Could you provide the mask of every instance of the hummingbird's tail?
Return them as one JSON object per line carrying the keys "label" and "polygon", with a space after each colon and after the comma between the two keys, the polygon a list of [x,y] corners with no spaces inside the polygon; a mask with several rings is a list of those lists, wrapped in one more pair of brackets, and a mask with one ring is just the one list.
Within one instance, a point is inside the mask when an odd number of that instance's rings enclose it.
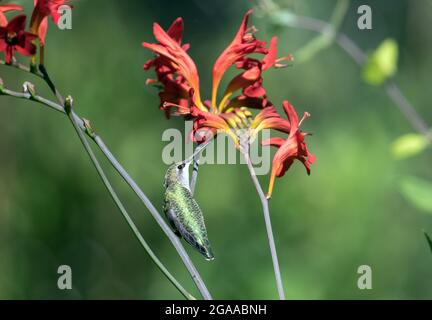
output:
{"label": "hummingbird's tail", "polygon": [[207,261],[211,261],[215,259],[213,251],[209,243],[208,242],[203,246],[199,246],[198,249],[199,251],[204,257]]}
{"label": "hummingbird's tail", "polygon": [[215,259],[213,252],[211,248],[212,247],[209,247],[205,249],[205,252],[202,252],[202,253],[207,261],[211,261]]}

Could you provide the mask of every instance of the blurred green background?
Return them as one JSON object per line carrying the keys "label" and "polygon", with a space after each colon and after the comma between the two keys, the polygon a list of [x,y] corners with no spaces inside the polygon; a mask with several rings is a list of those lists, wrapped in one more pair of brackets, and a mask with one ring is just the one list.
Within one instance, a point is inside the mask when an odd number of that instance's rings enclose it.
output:
{"label": "blurred green background", "polygon": [[[309,178],[298,162],[277,184],[270,205],[275,235],[287,297],[293,299],[432,299],[432,257],[421,229],[432,231],[432,216],[426,208],[418,208],[401,193],[400,183],[409,175],[432,181],[430,149],[406,159],[396,159],[391,152],[392,143],[399,137],[414,131],[402,114],[390,100],[382,87],[369,85],[362,80],[360,68],[338,46],[332,45],[305,63],[266,73],[265,82],[270,99],[279,107],[283,99],[289,99],[300,113],[308,110],[312,115],[303,128],[314,133],[308,140],[310,149],[318,158]],[[174,299],[182,297],[161,274],[141,248],[109,197],[67,119],[36,104],[0,96],[0,299]],[[185,41],[191,43],[190,53],[199,68],[202,92],[208,97],[210,93],[212,63],[231,40],[246,10],[256,5],[256,1],[97,0],[93,1],[77,0],[73,13],[73,30],[60,32],[51,26],[47,41],[47,66],[60,91],[74,96],[77,113],[89,119],[116,156],[156,205],[161,209],[163,194],[162,183],[166,167],[161,160],[163,130],[172,127],[184,128],[180,118],[167,121],[158,107],[158,97],[155,88],[145,86],[145,79],[154,74],[142,72],[142,64],[153,55],[140,47],[143,40],[153,42],[152,23],[157,20],[165,29],[178,15],[185,19]],[[216,261],[208,262],[186,246],[214,297],[228,299],[277,299],[261,206],[244,165],[209,165],[201,168],[196,196],[205,214],[208,232],[216,255]],[[399,63],[395,81],[426,122],[432,123],[430,82],[432,73],[431,0],[369,1],[373,11],[373,31],[360,31],[357,27],[357,8],[365,1],[351,1],[341,29],[367,51],[374,51],[385,38],[394,38],[399,46]],[[150,215],[106,162],[102,161],[145,237],[164,263],[193,294],[199,295],[177,254]],[[267,40],[274,34],[279,36],[280,54],[295,53],[317,34],[292,28],[273,27],[268,17],[257,12],[251,21],[259,30],[258,37]],[[281,7],[294,13],[329,21],[336,1],[277,1]],[[0,74],[9,88],[18,90],[24,80],[31,80],[45,96],[50,96],[44,85],[28,75],[0,65]],[[63,264],[70,265],[73,272],[73,290],[60,291],[57,287],[57,267]],[[357,268],[365,263],[373,269],[373,290],[359,290]],[[31,1],[16,1],[26,5],[29,13]],[[267,177],[260,177],[263,185],[267,186]]]}

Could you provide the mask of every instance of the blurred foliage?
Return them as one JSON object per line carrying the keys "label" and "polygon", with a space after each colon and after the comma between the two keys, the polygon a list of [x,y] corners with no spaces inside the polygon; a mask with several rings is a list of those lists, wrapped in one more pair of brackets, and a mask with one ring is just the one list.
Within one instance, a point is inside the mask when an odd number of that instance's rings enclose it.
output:
{"label": "blurred foliage", "polygon": [[[390,150],[394,140],[412,128],[381,88],[364,84],[357,65],[337,46],[330,46],[306,63],[279,70],[269,70],[264,76],[264,84],[273,103],[280,108],[283,99],[289,99],[300,113],[308,110],[312,116],[304,125],[313,135],[308,141],[310,150],[318,159],[309,178],[298,163],[277,183],[270,206],[283,279],[289,299],[431,299],[432,282],[430,257],[421,230],[432,230],[432,219],[400,194],[400,177],[415,176],[432,182],[430,147],[408,161],[397,161]],[[111,201],[67,119],[34,103],[1,96],[0,103],[0,298],[59,299],[141,298],[147,299],[182,298],[148,259]],[[150,73],[143,73],[142,64],[153,55],[141,48],[141,41],[152,41],[152,23],[157,20],[165,29],[179,15],[185,19],[185,41],[191,45],[190,53],[198,66],[203,94],[209,97],[212,64],[233,37],[245,11],[255,5],[256,1],[242,1],[94,0],[75,2],[72,31],[49,30],[46,52],[47,66],[53,79],[64,94],[74,95],[76,112],[92,121],[93,126],[158,208],[162,207],[163,179],[166,167],[161,160],[163,130],[172,127],[183,129],[182,119],[167,120],[158,108],[157,90],[144,84]],[[272,299],[277,297],[261,208],[245,165],[203,165],[197,185],[197,199],[204,213],[216,260],[209,263],[187,248],[215,298]],[[430,97],[432,42],[430,35],[432,8],[427,0],[382,0],[373,2],[373,31],[360,31],[357,27],[357,8],[365,1],[353,0],[340,29],[367,51],[374,51],[385,38],[393,39],[399,46],[398,72],[393,78],[427,123],[432,124]],[[194,295],[199,296],[178,257],[149,214],[106,162],[102,161],[144,236],[164,263]],[[255,15],[251,19],[257,28],[259,37],[268,41],[274,33],[279,37],[279,55],[293,53],[317,36],[313,33],[292,28],[274,28],[269,19]],[[336,1],[280,0],[277,4],[293,13],[329,21]],[[0,76],[9,87],[18,90],[26,79],[35,82],[38,92],[50,98],[49,90],[33,78],[0,65]],[[71,265],[73,273],[73,291],[57,290],[57,267],[62,264]],[[373,290],[358,290],[357,285],[357,267],[364,264],[371,265],[373,272]],[[264,186],[268,183],[267,177],[259,177]],[[23,1],[29,11],[32,1]]]}
{"label": "blurred foliage", "polygon": [[368,83],[372,85],[379,85],[395,74],[397,70],[398,54],[398,46],[396,41],[392,39],[385,39],[379,46],[369,57],[367,62],[363,70],[363,79]]}
{"label": "blurred foliage", "polygon": [[404,196],[415,206],[419,209],[427,212],[432,213],[432,182],[422,179],[414,177],[405,177],[401,182],[401,191]]}
{"label": "blurred foliage", "polygon": [[393,142],[392,147],[392,151],[394,156],[398,159],[403,159],[411,157],[417,155],[426,149],[429,144],[428,140],[424,135],[420,134],[411,133],[402,136],[398,138]]}
{"label": "blurred foliage", "polygon": [[426,238],[428,244],[432,254],[432,239],[427,232],[424,232],[424,234]]}
{"label": "blurred foliage", "polygon": [[[330,19],[329,24],[332,28],[323,33],[322,33],[317,36],[308,43],[298,50],[295,55],[297,63],[304,63],[311,59],[315,56],[321,51],[325,49],[334,43],[337,34],[349,8],[350,0],[337,0],[335,7]],[[287,26],[289,22],[286,18],[280,21],[280,22],[284,21]],[[280,14],[278,12],[278,17]]]}

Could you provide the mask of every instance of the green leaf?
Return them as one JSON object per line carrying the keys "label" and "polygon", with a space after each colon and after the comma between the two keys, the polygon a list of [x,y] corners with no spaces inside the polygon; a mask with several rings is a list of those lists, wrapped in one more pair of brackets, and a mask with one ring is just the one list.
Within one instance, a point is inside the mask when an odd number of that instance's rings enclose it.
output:
{"label": "green leaf", "polygon": [[411,157],[418,154],[423,151],[427,147],[429,143],[427,139],[424,135],[411,133],[412,134],[407,134],[400,137],[393,142],[392,147],[392,152],[395,158],[400,159]]}
{"label": "green leaf", "polygon": [[432,253],[432,238],[430,237],[426,231],[424,231],[424,234],[426,238],[428,244],[431,251]]}
{"label": "green leaf", "polygon": [[292,26],[295,22],[297,20],[296,15],[292,12],[288,10],[278,10],[276,11],[271,13],[270,18],[271,22],[276,25],[281,26]]}
{"label": "green leaf", "polygon": [[397,70],[398,56],[398,45],[396,41],[392,39],[385,39],[380,45],[369,57],[364,67],[362,76],[365,82],[372,85],[379,85],[386,81],[387,79],[395,74]]}
{"label": "green leaf", "polygon": [[432,213],[432,182],[418,178],[414,177],[405,177],[400,184],[400,188],[401,192],[406,199],[412,203],[415,207],[428,213]]}

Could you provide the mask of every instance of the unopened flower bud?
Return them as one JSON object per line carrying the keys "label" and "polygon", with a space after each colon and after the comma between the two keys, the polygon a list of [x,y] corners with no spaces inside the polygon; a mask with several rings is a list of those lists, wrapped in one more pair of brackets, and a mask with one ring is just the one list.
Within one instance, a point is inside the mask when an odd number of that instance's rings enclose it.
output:
{"label": "unopened flower bud", "polygon": [[85,126],[86,133],[89,137],[93,138],[97,135],[96,134],[94,130],[91,125],[90,121],[87,119],[83,118],[84,128]]}
{"label": "unopened flower bud", "polygon": [[73,106],[73,100],[72,96],[68,95],[65,99],[64,105],[65,111],[68,114],[70,114],[71,111]]}
{"label": "unopened flower bud", "polygon": [[29,93],[31,98],[34,99],[35,99],[36,95],[35,85],[27,81],[23,83],[23,92],[25,93]]}

